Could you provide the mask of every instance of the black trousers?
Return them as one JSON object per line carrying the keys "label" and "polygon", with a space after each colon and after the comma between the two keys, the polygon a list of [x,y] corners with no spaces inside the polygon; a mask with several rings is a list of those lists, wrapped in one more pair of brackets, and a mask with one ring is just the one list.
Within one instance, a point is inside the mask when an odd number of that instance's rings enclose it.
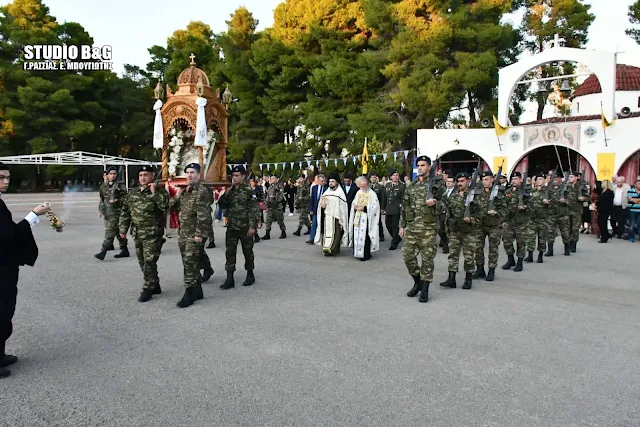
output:
{"label": "black trousers", "polygon": [[613,206],[610,219],[611,224],[613,232],[613,235],[616,235],[621,238],[624,233],[625,223],[626,222],[627,210],[622,208],[621,206]]}
{"label": "black trousers", "polygon": [[600,231],[601,240],[606,242],[612,237],[608,230],[608,221],[610,216],[610,212],[606,212],[598,211],[598,224]]}
{"label": "black trousers", "polygon": [[384,229],[382,221],[382,216],[380,216],[379,219],[379,236],[380,238],[384,238]]}
{"label": "black trousers", "polygon": [[391,215],[387,214],[385,218],[386,227],[390,235],[394,241],[399,239],[399,234],[398,236],[399,231],[400,215]]}
{"label": "black trousers", "polygon": [[19,268],[18,266],[0,266],[0,357],[4,359],[5,353],[5,344],[11,335],[13,330],[12,319],[15,313],[17,294],[17,287]]}

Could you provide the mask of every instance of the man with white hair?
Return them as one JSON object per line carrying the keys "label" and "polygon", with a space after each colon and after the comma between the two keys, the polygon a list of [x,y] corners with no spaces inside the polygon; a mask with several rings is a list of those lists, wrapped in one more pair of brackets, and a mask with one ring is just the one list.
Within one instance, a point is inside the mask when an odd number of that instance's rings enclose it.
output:
{"label": "man with white hair", "polygon": [[325,256],[333,256],[340,253],[340,247],[348,247],[348,209],[347,198],[340,184],[340,177],[335,171],[329,175],[328,187],[322,195],[317,209],[318,229],[314,239],[314,243],[321,245],[323,252]]}
{"label": "man with white hair", "polygon": [[368,180],[364,175],[356,179],[356,184],[359,188],[358,192],[356,193],[349,217],[349,245],[353,247],[353,253],[354,257],[364,261],[371,259],[371,253],[379,250],[379,235],[380,205],[376,193],[370,188]]}

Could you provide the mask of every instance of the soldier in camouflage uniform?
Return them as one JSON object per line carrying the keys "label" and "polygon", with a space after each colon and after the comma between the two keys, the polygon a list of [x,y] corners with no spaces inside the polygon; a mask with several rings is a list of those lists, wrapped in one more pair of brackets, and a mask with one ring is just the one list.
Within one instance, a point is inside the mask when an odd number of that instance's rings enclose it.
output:
{"label": "soldier in camouflage uniform", "polygon": [[117,172],[115,167],[110,167],[107,171],[108,181],[103,183],[100,188],[100,199],[99,210],[105,221],[105,237],[100,252],[93,257],[104,261],[107,251],[113,248],[114,237],[118,239],[120,247],[120,253],[113,256],[116,258],[122,258],[130,256],[127,246],[127,238],[120,238],[118,225],[120,214],[122,207],[122,200],[126,194],[126,190],[120,185],[115,182],[117,178]]}
{"label": "soldier in camouflage uniform", "polygon": [[379,183],[379,176],[375,173],[370,173],[370,186],[372,190],[376,193],[380,206],[379,234],[379,241],[381,242],[385,241],[384,234],[384,230],[382,222],[382,218],[385,213],[386,207],[387,206],[386,189],[383,185]]}
{"label": "soldier in camouflage uniform", "polygon": [[551,209],[549,236],[548,237],[548,250],[545,256],[553,256],[554,252],[553,248],[558,229],[560,233],[564,246],[564,256],[570,256],[570,238],[569,215],[568,206],[566,202],[566,190],[562,193],[562,176],[556,176],[555,180],[550,189]]}
{"label": "soldier in camouflage uniform", "polygon": [[530,200],[528,204],[531,217],[527,245],[528,255],[524,262],[533,262],[533,253],[536,249],[538,253],[537,263],[543,263],[543,258],[546,248],[551,225],[550,222],[551,203],[549,199],[549,190],[545,184],[546,174],[540,173],[535,176],[535,187],[532,191]]}
{"label": "soldier in camouflage uniform", "polygon": [[203,280],[199,270],[204,269],[206,274],[213,273],[210,264],[206,264],[209,260],[205,252],[205,243],[210,231],[212,218],[210,213],[211,197],[211,192],[200,183],[200,164],[192,163],[185,167],[184,171],[187,178],[187,186],[184,190],[180,188],[177,193],[170,201],[171,208],[178,210],[180,225],[178,241],[184,268],[185,293],[182,299],[176,305],[182,308],[190,306],[197,300],[203,298],[203,294],[201,284]]}
{"label": "soldier in camouflage uniform", "polygon": [[235,287],[234,274],[236,267],[237,242],[240,242],[245,259],[245,268],[247,272],[247,276],[243,286],[250,286],[255,282],[254,271],[254,257],[253,248],[259,214],[257,196],[250,186],[244,182],[246,172],[243,166],[237,165],[232,170],[232,187],[228,190],[224,189],[218,202],[221,208],[226,209],[228,218],[226,237],[226,260],[225,269],[227,273],[227,279],[219,288],[228,289]]}
{"label": "soldier in camouflage uniform", "polygon": [[588,192],[587,187],[584,182],[579,178],[579,174],[576,172],[570,172],[566,192],[566,200],[568,204],[569,211],[570,233],[570,249],[574,254],[577,250],[577,243],[579,239],[579,233],[582,222],[583,203],[588,197]]}
{"label": "soldier in camouflage uniform", "polygon": [[270,185],[267,191],[267,196],[266,200],[267,208],[267,212],[265,224],[266,233],[262,240],[270,240],[270,233],[273,221],[277,221],[281,231],[280,239],[286,238],[286,227],[284,223],[284,214],[282,209],[282,205],[285,197],[283,188],[276,175],[272,175],[270,178]]}
{"label": "soldier in camouflage uniform", "polygon": [[[444,186],[440,177],[433,183],[432,191],[433,199],[427,200],[426,195],[429,180],[428,177],[431,166],[431,159],[427,156],[420,156],[415,160],[418,171],[418,178],[407,186],[402,202],[402,211],[398,236],[405,239],[403,250],[403,258],[410,274],[414,280],[414,286],[406,295],[413,298],[420,292],[419,302],[428,302],[428,295],[429,285],[433,281],[434,259],[436,255],[438,227],[438,206],[437,201],[441,200],[444,192]],[[421,264],[419,267],[417,259],[419,254],[421,258]],[[389,194],[389,186],[386,193]]]}
{"label": "soldier in camouflage uniform", "polygon": [[162,245],[163,229],[158,223],[163,219],[169,203],[169,195],[165,189],[153,183],[155,176],[153,168],[149,166],[143,166],[138,175],[140,187],[129,190],[124,199],[119,220],[119,229],[120,237],[124,238],[131,227],[131,232],[134,242],[138,261],[144,277],[144,285],[138,301],[143,302],[149,301],[153,295],[161,293],[157,268],[157,263]]}
{"label": "soldier in camouflage uniform", "polygon": [[[519,172],[515,172],[512,176],[511,185],[505,192],[507,207],[507,214],[505,223],[503,225],[503,245],[508,257],[508,262],[501,267],[506,271],[515,266],[514,271],[519,272],[523,270],[523,262],[525,254],[528,233],[529,219],[529,213],[527,209],[528,200],[530,196],[525,189],[522,199],[520,197],[521,186],[525,184],[522,179],[522,174]],[[517,247],[516,251],[514,251],[514,240],[516,241]],[[518,259],[517,264],[514,258],[514,252],[515,252]]]}
{"label": "soldier in camouflage uniform", "polygon": [[302,226],[306,226],[307,230],[303,235],[310,235],[311,223],[310,218],[310,214],[308,210],[308,206],[310,197],[310,187],[309,183],[304,175],[300,175],[297,180],[296,184],[297,190],[295,196],[295,202],[294,200],[295,207],[299,212],[299,222],[297,230],[293,234],[297,236],[301,235]]}
{"label": "soldier in camouflage uniform", "polygon": [[[495,276],[495,269],[497,268],[499,248],[502,232],[502,223],[506,216],[507,208],[504,194],[499,189],[492,202],[490,199],[495,179],[490,171],[486,171],[482,173],[482,191],[476,195],[474,200],[477,204],[480,212],[480,226],[478,227],[475,253],[476,269],[472,277],[474,279],[483,278],[487,281],[493,281]],[[484,249],[487,238],[489,242],[488,251],[488,272],[485,273],[484,265],[485,261]]]}
{"label": "soldier in camouflage uniform", "polygon": [[459,266],[460,251],[463,251],[465,276],[463,289],[471,289],[475,258],[475,250],[477,238],[477,228],[480,224],[481,212],[475,200],[470,202],[468,213],[465,205],[470,191],[475,191],[469,188],[470,176],[465,172],[461,172],[456,175],[457,187],[445,202],[446,214],[446,233],[449,238],[448,277],[440,286],[451,288],[456,288],[456,276]]}

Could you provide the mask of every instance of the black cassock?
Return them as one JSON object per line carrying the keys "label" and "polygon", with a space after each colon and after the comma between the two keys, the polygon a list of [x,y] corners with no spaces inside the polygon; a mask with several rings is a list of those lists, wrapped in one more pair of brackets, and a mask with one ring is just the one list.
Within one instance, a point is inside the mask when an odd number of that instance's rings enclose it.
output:
{"label": "black cassock", "polygon": [[12,320],[15,310],[17,294],[17,286],[19,267],[23,265],[34,266],[38,256],[38,248],[31,230],[29,222],[25,219],[17,223],[13,222],[11,213],[2,199],[0,199],[0,359],[5,357],[5,343],[12,333]]}

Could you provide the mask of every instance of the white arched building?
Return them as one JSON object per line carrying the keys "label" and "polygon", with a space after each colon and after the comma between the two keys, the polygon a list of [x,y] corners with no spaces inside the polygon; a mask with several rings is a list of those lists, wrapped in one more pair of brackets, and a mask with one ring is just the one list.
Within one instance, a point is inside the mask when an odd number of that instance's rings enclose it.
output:
{"label": "white arched building", "polygon": [[[480,157],[495,174],[501,163],[505,174],[527,170],[529,154],[541,147],[555,146],[560,156],[572,151],[577,153],[577,163],[570,166],[579,170],[586,169],[587,181],[593,182],[594,174],[599,179],[609,179],[615,174],[625,176],[628,182],[634,181],[637,175],[640,145],[640,68],[617,64],[615,53],[560,47],[553,47],[536,55],[528,57],[499,71],[499,102],[498,123],[507,130],[499,135],[493,127],[485,129],[420,129],[417,133],[417,155],[425,154],[433,159],[458,150],[466,150]],[[538,66],[557,61],[568,61],[586,65],[593,73],[572,94],[571,116],[555,117],[511,127],[508,116],[510,99],[518,82],[530,71]],[[605,121],[612,124],[605,127]],[[530,173],[541,172],[532,169]]]}

